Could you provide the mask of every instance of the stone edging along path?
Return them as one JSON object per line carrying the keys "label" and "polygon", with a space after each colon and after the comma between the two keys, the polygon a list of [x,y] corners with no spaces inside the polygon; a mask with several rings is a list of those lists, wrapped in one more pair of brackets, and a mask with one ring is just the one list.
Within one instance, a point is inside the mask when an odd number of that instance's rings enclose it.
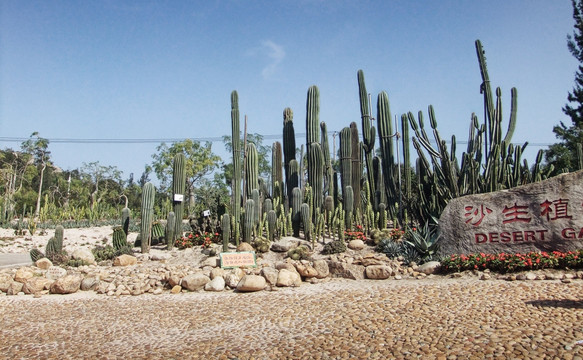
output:
{"label": "stone edging along path", "polygon": [[176,294],[184,292],[201,291],[217,292],[233,290],[237,292],[272,291],[285,287],[297,287],[307,283],[316,284],[329,281],[334,278],[358,280],[413,280],[430,279],[437,282],[447,278],[477,277],[481,280],[559,280],[566,283],[583,278],[583,272],[546,270],[523,273],[499,275],[487,271],[458,273],[447,275],[439,275],[439,262],[432,262],[419,266],[404,266],[401,261],[388,259],[385,255],[366,249],[307,260],[295,261],[273,252],[259,255],[256,268],[222,269],[218,257],[204,255],[200,249],[175,250],[171,252],[153,250],[151,254],[123,255],[111,261],[93,265],[64,268],[52,265],[48,259],[41,259],[33,266],[0,270],[0,292],[5,295],[32,295],[36,297],[52,294],[70,294],[81,291],[112,296],[171,293]]}

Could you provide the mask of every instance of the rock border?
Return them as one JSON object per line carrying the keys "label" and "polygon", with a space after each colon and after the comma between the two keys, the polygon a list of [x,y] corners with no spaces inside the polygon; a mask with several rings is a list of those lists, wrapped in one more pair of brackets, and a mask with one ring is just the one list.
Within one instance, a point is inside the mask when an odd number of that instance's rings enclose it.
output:
{"label": "rock border", "polygon": [[260,291],[276,291],[280,288],[322,283],[335,278],[387,281],[396,280],[412,280],[478,277],[481,280],[523,281],[554,280],[569,283],[577,279],[583,279],[583,271],[541,270],[509,274],[497,274],[487,271],[468,271],[446,275],[439,275],[439,262],[431,262],[421,265],[404,266],[401,261],[388,259],[385,254],[375,253],[367,253],[363,255],[343,253],[329,256],[325,259],[307,260],[292,260],[288,258],[282,261],[268,262],[258,261],[258,268],[248,268],[222,269],[219,265],[218,257],[208,257],[196,265],[167,263],[168,257],[148,254],[140,254],[131,261],[123,261],[116,259],[105,264],[63,268],[48,263],[46,258],[37,261],[36,266],[28,266],[0,271],[0,294],[5,295],[31,295],[35,297],[52,294],[71,294],[81,291],[92,291],[96,294],[110,296],[135,296],[145,294],[159,295],[164,293],[175,294],[206,291],[210,292],[233,291],[238,293]]}

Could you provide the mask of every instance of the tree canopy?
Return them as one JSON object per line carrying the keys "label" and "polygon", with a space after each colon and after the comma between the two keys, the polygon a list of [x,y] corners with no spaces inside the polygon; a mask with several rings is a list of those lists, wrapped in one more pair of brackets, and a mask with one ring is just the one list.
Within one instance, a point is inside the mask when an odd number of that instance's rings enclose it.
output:
{"label": "tree canopy", "polygon": [[580,169],[578,155],[581,151],[581,147],[583,143],[583,0],[572,0],[573,10],[573,18],[575,22],[573,35],[567,35],[567,45],[570,52],[579,62],[578,69],[575,75],[575,83],[574,87],[567,97],[568,102],[562,109],[564,113],[570,117],[572,125],[568,126],[562,122],[553,128],[556,138],[560,140],[558,143],[551,145],[545,154],[545,159],[547,163],[553,165],[555,175],[564,171],[574,171]]}
{"label": "tree canopy", "polygon": [[189,138],[183,141],[174,143],[169,146],[165,143],[160,144],[156,149],[158,152],[152,155],[153,160],[150,166],[153,171],[160,182],[159,191],[164,192],[170,191],[172,182],[173,164],[173,160],[176,154],[183,153],[186,158],[185,170],[186,174],[186,185],[190,200],[190,206],[194,206],[195,184],[204,177],[210,174],[220,166],[221,158],[212,152],[212,145],[209,141],[202,144],[198,141],[194,141]]}

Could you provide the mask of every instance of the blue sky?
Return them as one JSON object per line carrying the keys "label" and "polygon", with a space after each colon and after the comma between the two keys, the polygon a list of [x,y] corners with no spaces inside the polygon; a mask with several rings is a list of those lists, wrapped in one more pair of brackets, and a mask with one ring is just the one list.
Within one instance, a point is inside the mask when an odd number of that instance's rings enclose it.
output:
{"label": "blue sky", "polygon": [[[409,1],[334,1],[312,0],[278,1],[128,1],[117,0],[57,1],[4,1],[0,3],[0,137],[26,138],[35,130],[48,139],[153,139],[212,138],[230,134],[230,94],[233,89],[239,92],[240,113],[248,116],[248,132],[279,136],[282,131],[282,112],[285,107],[293,108],[296,132],[305,132],[305,105],[308,86],[317,85],[320,90],[320,119],[328,124],[329,131],[339,130],[354,120],[361,126],[356,71],[362,68],[375,105],[379,91],[388,92],[393,115],[422,110],[426,114],[429,103],[434,106],[441,136],[448,139],[454,133],[458,140],[466,140],[471,113],[475,111],[483,122],[483,104],[479,90],[481,79],[473,41],[480,39],[485,47],[491,84],[502,88],[505,120],[509,117],[511,87],[518,88],[518,121],[513,143],[551,144],[556,141],[551,128],[560,121],[571,122],[561,111],[573,86],[577,63],[567,50],[566,37],[573,29],[571,0]],[[132,171],[138,178],[159,143],[133,144],[82,144],[51,142],[53,162],[65,169],[76,169],[85,161],[117,166],[127,178]],[[212,149],[227,161],[231,161],[221,142],[215,142]],[[18,148],[19,142],[0,142],[0,147]],[[529,146],[531,159],[540,146]]]}

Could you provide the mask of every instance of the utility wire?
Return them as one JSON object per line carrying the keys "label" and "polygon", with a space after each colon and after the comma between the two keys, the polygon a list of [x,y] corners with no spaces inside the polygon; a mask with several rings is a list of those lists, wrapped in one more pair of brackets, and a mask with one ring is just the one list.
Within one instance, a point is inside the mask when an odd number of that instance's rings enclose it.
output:
{"label": "utility wire", "polygon": [[[132,144],[165,143],[172,143],[181,142],[188,139],[195,141],[212,142],[223,142],[223,136],[219,137],[210,137],[188,138],[139,138],[135,139],[125,138],[118,139],[78,138],[46,138],[50,143],[75,144]],[[17,137],[0,137],[0,143],[21,143],[30,139],[29,138]],[[283,135],[277,134],[262,135],[263,140],[268,140],[281,139]],[[529,146],[538,147],[543,147],[552,145],[552,143],[528,143]],[[307,135],[304,133],[295,133],[295,137]],[[467,141],[459,141],[458,139],[457,144],[467,144]],[[515,146],[522,146],[524,143],[514,143]],[[429,142],[435,143],[434,139]],[[446,144],[451,142],[446,140]],[[358,135],[362,138],[362,134]]]}

